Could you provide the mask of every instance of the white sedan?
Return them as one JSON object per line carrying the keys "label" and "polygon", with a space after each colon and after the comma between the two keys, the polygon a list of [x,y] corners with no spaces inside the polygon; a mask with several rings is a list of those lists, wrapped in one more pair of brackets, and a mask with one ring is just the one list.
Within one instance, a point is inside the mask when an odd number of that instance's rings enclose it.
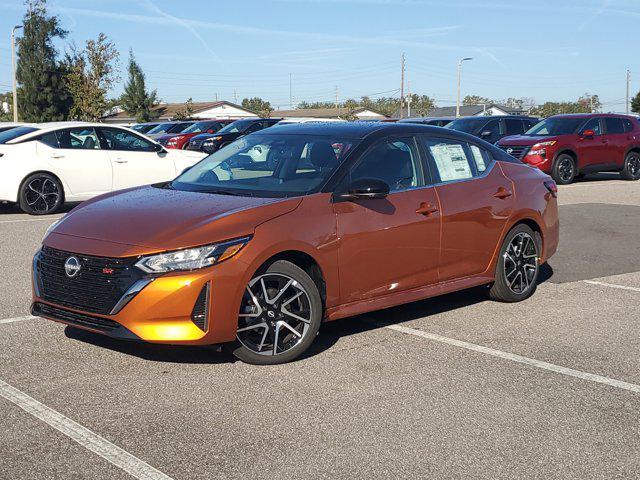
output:
{"label": "white sedan", "polygon": [[16,202],[25,213],[37,215],[54,213],[67,201],[71,202],[82,201],[110,191],[171,180],[207,155],[200,152],[166,149],[159,144],[127,128],[100,124],[63,122],[37,125],[22,125],[0,133],[0,202]]}

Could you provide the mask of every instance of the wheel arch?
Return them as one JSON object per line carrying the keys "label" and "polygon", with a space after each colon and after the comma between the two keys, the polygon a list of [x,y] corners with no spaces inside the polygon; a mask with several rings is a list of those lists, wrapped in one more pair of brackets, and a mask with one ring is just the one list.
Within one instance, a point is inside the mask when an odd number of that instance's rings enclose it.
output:
{"label": "wheel arch", "polygon": [[28,178],[36,174],[42,173],[50,175],[54,177],[59,183],[61,187],[62,191],[62,202],[63,204],[66,200],[65,184],[64,183],[60,176],[56,174],[49,170],[43,169],[39,169],[31,172],[25,175],[20,182],[18,188],[16,195],[16,201],[19,202],[20,200],[20,196],[23,186]]}
{"label": "wheel arch", "polygon": [[310,254],[302,250],[294,249],[287,249],[270,255],[269,257],[262,261],[252,274],[252,278],[258,273],[267,269],[270,265],[279,260],[289,261],[299,267],[307,273],[318,287],[324,308],[326,308],[327,289],[326,284],[326,278],[319,262]]}
{"label": "wheel arch", "polygon": [[[580,171],[580,167],[578,164],[578,155],[576,151],[570,147],[564,146],[563,148],[562,146],[554,156],[553,161],[554,165],[556,161],[560,156],[565,154],[570,156],[574,159],[576,168],[579,172]],[[553,165],[552,166],[553,169]]]}

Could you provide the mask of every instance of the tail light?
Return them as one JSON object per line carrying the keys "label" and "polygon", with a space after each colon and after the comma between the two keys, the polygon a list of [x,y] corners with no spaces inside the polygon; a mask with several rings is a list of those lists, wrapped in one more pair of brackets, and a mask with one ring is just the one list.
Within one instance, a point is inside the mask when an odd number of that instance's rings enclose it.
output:
{"label": "tail light", "polygon": [[544,185],[551,195],[555,198],[557,198],[558,189],[556,183],[553,181],[546,181],[545,180]]}

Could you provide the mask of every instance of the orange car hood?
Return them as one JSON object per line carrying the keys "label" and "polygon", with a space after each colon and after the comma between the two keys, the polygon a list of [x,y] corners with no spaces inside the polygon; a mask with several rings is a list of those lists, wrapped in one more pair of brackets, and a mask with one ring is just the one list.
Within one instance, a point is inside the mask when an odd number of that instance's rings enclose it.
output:
{"label": "orange car hood", "polygon": [[[258,198],[179,191],[146,186],[105,195],[84,203],[65,216],[62,220],[45,239],[44,244],[57,248],[68,249],[64,245],[79,247],[78,253],[101,254],[95,250],[104,251],[103,255],[108,256],[117,252],[121,255],[136,255],[201,245],[252,234],[257,225],[293,210],[301,203],[301,198]],[[96,242],[85,242],[87,250],[83,248],[82,238],[91,239]]]}

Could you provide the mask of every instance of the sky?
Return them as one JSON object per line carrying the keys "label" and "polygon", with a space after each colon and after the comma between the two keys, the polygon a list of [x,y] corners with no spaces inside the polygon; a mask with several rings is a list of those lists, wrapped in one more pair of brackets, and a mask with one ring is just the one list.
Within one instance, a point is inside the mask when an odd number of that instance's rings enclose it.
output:
{"label": "sky", "polygon": [[[431,95],[439,106],[455,105],[458,61],[465,56],[474,58],[463,66],[462,95],[478,95],[494,99],[532,97],[536,102],[574,100],[585,93],[600,95],[604,111],[625,111],[626,69],[631,71],[633,94],[640,90],[640,57],[637,53],[637,26],[640,21],[640,0],[184,0],[49,0],[50,12],[59,16],[63,27],[70,32],[65,42],[56,42],[60,53],[72,42],[79,46],[103,32],[114,42],[120,53],[121,80],[110,94],[116,97],[122,90],[130,48],[146,74],[148,84],[165,102],[196,101],[230,100],[258,96],[270,101],[275,108],[290,108],[290,92],[294,102],[332,101],[363,97],[398,96],[401,82],[401,54],[406,56],[406,87],[413,93]],[[11,89],[10,33],[12,26],[20,24],[25,10],[22,0],[0,0],[0,92]]]}

